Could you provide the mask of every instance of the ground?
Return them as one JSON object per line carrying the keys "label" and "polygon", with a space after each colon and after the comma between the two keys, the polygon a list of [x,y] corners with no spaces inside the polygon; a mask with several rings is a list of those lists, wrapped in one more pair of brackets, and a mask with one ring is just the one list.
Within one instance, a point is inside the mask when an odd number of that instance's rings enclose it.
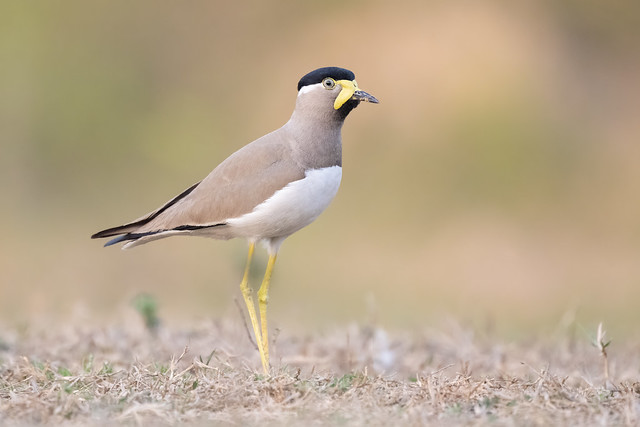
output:
{"label": "ground", "polygon": [[[310,424],[377,425],[482,424],[489,423],[501,425],[596,424],[634,425],[640,422],[640,379],[638,373],[638,342],[614,342],[605,348],[607,359],[584,332],[565,326],[549,336],[511,342],[449,321],[431,329],[408,332],[389,332],[376,325],[350,325],[327,332],[312,331],[305,335],[276,334],[272,358],[273,372],[269,378],[261,372],[258,354],[247,337],[245,326],[236,319],[203,320],[193,325],[146,329],[140,319],[133,318],[117,323],[94,324],[85,320],[53,326],[24,325],[0,328],[0,425],[45,424],[64,425],[117,424],[171,425],[175,424],[306,425]],[[605,377],[605,363],[609,369],[609,381]]]}

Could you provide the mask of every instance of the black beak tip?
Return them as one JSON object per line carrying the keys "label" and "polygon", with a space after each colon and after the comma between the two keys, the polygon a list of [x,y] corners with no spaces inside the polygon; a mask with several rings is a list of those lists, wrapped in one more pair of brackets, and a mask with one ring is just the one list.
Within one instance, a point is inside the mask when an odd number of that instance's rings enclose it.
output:
{"label": "black beak tip", "polygon": [[363,91],[357,90],[354,94],[354,98],[359,99],[357,100],[361,101],[378,104],[379,100],[373,96],[368,93]]}

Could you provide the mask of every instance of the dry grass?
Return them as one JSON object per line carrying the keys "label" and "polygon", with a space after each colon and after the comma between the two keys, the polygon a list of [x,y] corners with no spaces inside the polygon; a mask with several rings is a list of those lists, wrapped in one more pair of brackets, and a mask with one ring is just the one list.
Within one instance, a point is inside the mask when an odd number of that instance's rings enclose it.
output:
{"label": "dry grass", "polygon": [[279,335],[274,346],[274,375],[269,379],[260,374],[257,353],[251,347],[241,322],[231,320],[207,321],[187,329],[160,327],[155,335],[147,332],[138,319],[132,318],[126,325],[88,326],[88,322],[76,321],[73,326],[5,328],[0,331],[0,424],[150,424],[215,423],[228,424],[439,424],[443,423],[476,424],[495,422],[500,425],[595,424],[635,424],[640,421],[640,383],[638,377],[638,344],[614,342],[608,349],[609,381],[604,380],[602,354],[583,333],[573,334],[567,328],[554,337],[515,344],[459,327],[453,322],[430,332],[390,334],[374,326],[352,326],[325,334],[315,333],[305,337]]}

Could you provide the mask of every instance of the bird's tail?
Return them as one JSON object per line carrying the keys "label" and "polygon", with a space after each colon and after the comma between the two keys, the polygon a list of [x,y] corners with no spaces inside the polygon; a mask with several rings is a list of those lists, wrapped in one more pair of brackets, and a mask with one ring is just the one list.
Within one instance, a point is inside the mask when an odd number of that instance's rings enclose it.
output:
{"label": "bird's tail", "polygon": [[187,189],[158,209],[132,222],[100,231],[91,236],[92,239],[119,236],[107,242],[104,246],[109,246],[121,242],[135,240],[167,231],[168,230],[157,230],[138,233],[136,231],[156,218],[172,206],[192,192],[200,183],[196,183]]}

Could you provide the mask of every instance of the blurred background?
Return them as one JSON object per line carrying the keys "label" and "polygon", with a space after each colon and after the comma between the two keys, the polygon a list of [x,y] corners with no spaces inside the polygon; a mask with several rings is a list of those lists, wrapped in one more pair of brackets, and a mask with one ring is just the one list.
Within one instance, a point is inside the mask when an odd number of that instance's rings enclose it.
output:
{"label": "blurred background", "polygon": [[[505,334],[543,333],[571,320],[588,326],[603,320],[616,334],[633,333],[640,319],[640,2],[580,0],[523,2],[493,1],[212,2],[111,1],[3,2],[0,9],[0,322],[26,322],[40,316],[63,320],[79,310],[99,319],[109,319],[130,308],[132,297],[143,292],[155,296],[164,323],[239,315],[234,304],[246,254],[246,242],[172,238],[124,252],[88,238],[93,232],[132,220],[152,210],[200,179],[236,149],[287,122],[294,105],[298,78],[319,66],[336,65],[354,70],[360,87],[381,99],[380,105],[363,105],[351,114],[343,130],[343,184],[333,204],[314,224],[289,238],[282,247],[271,287],[270,319],[274,328],[315,330],[349,322],[373,322],[389,328],[420,328],[449,315],[463,323],[486,325]],[[266,261],[262,251],[255,267],[254,286],[258,285]]]}

